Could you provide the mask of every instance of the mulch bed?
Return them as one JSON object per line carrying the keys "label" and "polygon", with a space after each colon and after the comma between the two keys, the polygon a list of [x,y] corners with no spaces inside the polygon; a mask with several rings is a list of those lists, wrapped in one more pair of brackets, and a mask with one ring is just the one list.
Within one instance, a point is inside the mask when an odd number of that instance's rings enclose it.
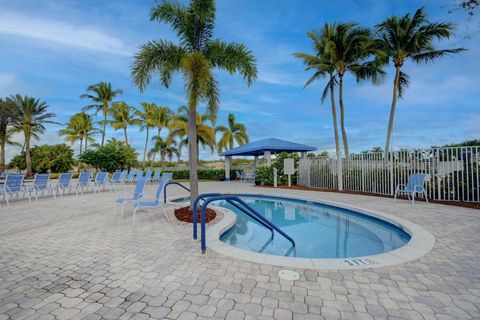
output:
{"label": "mulch bed", "polygon": [[[280,185],[276,188],[284,189],[303,190],[309,191],[326,192],[332,192],[350,194],[362,195],[380,197],[389,198],[393,198],[393,196],[389,195],[373,194],[364,192],[352,191],[348,191],[346,190],[340,191],[336,189],[322,189],[310,188],[297,185],[292,185],[290,188],[286,185]],[[480,203],[469,202],[449,201],[433,200],[429,199],[429,202],[453,206],[463,207],[475,209],[480,209]],[[257,185],[257,187],[268,188],[273,188],[273,186]],[[399,196],[398,199],[407,199],[407,196]],[[415,201],[425,201],[420,198],[416,198]]]}
{"label": "mulch bed", "polygon": [[[190,223],[193,223],[193,214],[191,209],[187,206],[188,207],[182,207],[174,210],[174,214],[177,219],[177,220]],[[216,218],[216,212],[212,209],[207,207],[206,212],[206,221],[207,223]],[[200,222],[201,216],[201,208],[199,205],[197,212],[197,221]]]}

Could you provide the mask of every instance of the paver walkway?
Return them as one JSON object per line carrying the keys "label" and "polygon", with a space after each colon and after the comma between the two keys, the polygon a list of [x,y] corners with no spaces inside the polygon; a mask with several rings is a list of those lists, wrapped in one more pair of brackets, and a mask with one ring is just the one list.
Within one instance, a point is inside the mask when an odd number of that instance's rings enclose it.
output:
{"label": "paver walkway", "polygon": [[[81,196],[67,196],[62,199],[42,199],[37,202],[17,202],[9,207],[0,206],[0,319],[274,319],[480,319],[480,211],[469,209],[422,203],[412,206],[405,201],[394,204],[391,199],[330,193],[288,190],[289,194],[342,202],[399,216],[424,226],[436,236],[436,245],[429,254],[415,261],[393,267],[352,271],[315,271],[298,269],[301,279],[293,282],[278,279],[277,272],[281,268],[250,263],[220,255],[210,250],[205,257],[201,255],[198,244],[192,241],[190,226],[166,222],[160,210],[140,214],[136,227],[132,227],[130,213],[123,218],[113,216],[113,201],[118,194],[106,192]],[[219,191],[287,194],[286,190],[254,188],[242,183],[200,183],[201,192]],[[170,194],[182,193],[179,188],[172,187]]]}

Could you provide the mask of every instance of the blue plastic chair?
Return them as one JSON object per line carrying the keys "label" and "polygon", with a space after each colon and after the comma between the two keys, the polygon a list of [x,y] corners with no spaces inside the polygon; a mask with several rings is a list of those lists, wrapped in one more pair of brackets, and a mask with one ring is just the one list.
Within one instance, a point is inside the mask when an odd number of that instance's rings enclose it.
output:
{"label": "blue plastic chair", "polygon": [[58,190],[58,192],[62,198],[65,191],[71,189],[71,185],[72,173],[61,173],[57,183],[53,185],[51,185],[50,189],[56,199],[56,194]]}
{"label": "blue plastic chair", "polygon": [[146,183],[147,178],[143,178],[138,181],[137,182],[134,192],[129,194],[127,193],[124,197],[120,198],[118,198],[115,202],[114,211],[114,215],[116,215],[116,210],[117,206],[121,206],[121,213],[123,218],[124,206],[127,204],[131,202],[135,202],[137,201],[142,197],[144,188]]}
{"label": "blue plastic chair", "polygon": [[88,191],[88,189],[90,186],[90,182],[92,174],[91,172],[83,172],[85,173],[80,173],[80,174],[77,181],[72,187],[72,189],[75,189],[75,192],[78,197],[78,190],[80,190],[80,191],[83,196],[84,191]]}
{"label": "blue plastic chair", "polygon": [[168,178],[169,181],[173,179],[173,172],[165,172],[162,174],[162,178]]}
{"label": "blue plastic chair", "polygon": [[98,172],[92,185],[93,186],[92,188],[95,193],[95,189],[99,190],[97,191],[100,192],[101,192],[101,188],[104,190],[107,183],[108,173],[106,172]]}
{"label": "blue plastic chair", "polygon": [[50,174],[47,173],[43,174],[39,174],[37,173],[34,178],[33,183],[30,185],[24,185],[24,192],[27,196],[29,200],[30,203],[31,201],[31,195],[33,194],[36,200],[38,201],[38,193],[41,192],[43,196],[43,194],[45,190],[49,190],[49,186],[48,186]]}
{"label": "blue plastic chair", "polygon": [[135,170],[133,169],[131,169],[129,173],[128,174],[128,175],[125,180],[125,183],[132,183],[134,182],[135,174]]}
{"label": "blue plastic chair", "polygon": [[416,194],[422,194],[428,204],[428,199],[425,187],[424,186],[425,183],[430,176],[426,174],[413,174],[408,177],[407,185],[401,184],[397,185],[394,197],[395,202],[398,194],[403,194],[407,195],[408,199],[412,198],[412,204],[414,204]]}
{"label": "blue plastic chair", "polygon": [[153,182],[158,182],[160,180],[161,172],[160,170],[155,170],[153,176],[150,181]]}
{"label": "blue plastic chair", "polygon": [[162,177],[159,184],[158,188],[153,201],[142,201],[146,196],[144,195],[137,201],[134,203],[133,218],[133,225],[135,225],[136,211],[143,208],[155,208],[159,206],[161,207],[164,214],[168,222],[169,221],[170,221],[167,214],[165,209],[161,201],[161,196],[166,185],[170,180],[168,177]]}
{"label": "blue plastic chair", "polygon": [[140,168],[137,172],[135,177],[135,181],[137,181],[137,182],[141,179],[143,178],[143,170],[141,169]]}
{"label": "blue plastic chair", "polygon": [[123,172],[117,171],[115,171],[112,176],[110,180],[107,179],[107,183],[111,192],[114,189],[116,189],[116,186],[119,182],[120,177],[122,173]]}
{"label": "blue plastic chair", "polygon": [[9,195],[12,201],[15,194],[18,200],[19,198],[20,193],[24,192],[23,186],[24,176],[23,174],[7,174],[2,187],[0,190],[3,195],[3,201],[6,201],[8,206],[9,204]]}
{"label": "blue plastic chair", "polygon": [[119,184],[124,183],[127,175],[127,170],[123,170],[120,174],[120,175],[118,179],[118,183],[116,184]]}
{"label": "blue plastic chair", "polygon": [[147,170],[144,175],[145,178],[147,178],[147,183],[149,183],[151,179],[151,171],[149,170]]}

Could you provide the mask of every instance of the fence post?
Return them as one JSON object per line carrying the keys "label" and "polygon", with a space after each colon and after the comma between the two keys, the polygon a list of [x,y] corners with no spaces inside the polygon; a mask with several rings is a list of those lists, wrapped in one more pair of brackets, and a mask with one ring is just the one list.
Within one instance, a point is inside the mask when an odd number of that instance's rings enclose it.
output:
{"label": "fence post", "polygon": [[341,191],[343,190],[343,175],[342,160],[342,156],[341,152],[339,152],[337,158],[337,178],[338,190]]}

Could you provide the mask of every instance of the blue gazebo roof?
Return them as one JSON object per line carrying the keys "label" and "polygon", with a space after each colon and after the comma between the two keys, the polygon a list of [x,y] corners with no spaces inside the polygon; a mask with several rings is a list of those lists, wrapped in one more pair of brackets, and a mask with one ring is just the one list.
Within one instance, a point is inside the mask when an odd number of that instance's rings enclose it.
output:
{"label": "blue gazebo roof", "polygon": [[273,154],[281,152],[302,152],[313,151],[317,150],[317,148],[284,140],[273,138],[252,142],[224,152],[219,155],[222,156],[258,156],[263,155],[265,151],[269,151]]}

